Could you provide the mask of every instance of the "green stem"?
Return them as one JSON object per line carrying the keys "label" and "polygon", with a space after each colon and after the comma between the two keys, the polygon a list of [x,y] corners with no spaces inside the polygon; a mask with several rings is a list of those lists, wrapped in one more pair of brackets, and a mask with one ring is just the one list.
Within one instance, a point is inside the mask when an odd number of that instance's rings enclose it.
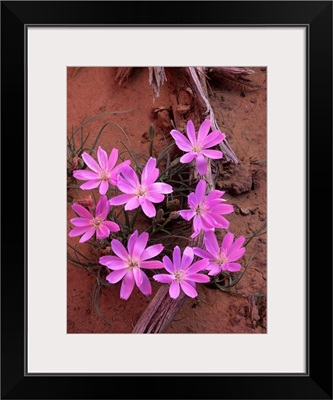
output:
{"label": "green stem", "polygon": [[138,208],[135,213],[131,221],[129,226],[131,231],[132,232],[134,228],[134,225],[136,221],[138,215],[140,211],[140,209]]}
{"label": "green stem", "polygon": [[162,225],[161,225],[151,233],[151,236],[163,229],[167,223],[171,221],[172,220],[170,217],[168,218],[164,221]]}
{"label": "green stem", "polygon": [[267,295],[262,293],[256,294],[249,294],[232,290],[229,289],[220,285],[215,282],[216,287],[220,290],[224,292],[229,292],[227,293],[233,294],[244,297],[250,297],[248,296],[259,297],[264,297]]}

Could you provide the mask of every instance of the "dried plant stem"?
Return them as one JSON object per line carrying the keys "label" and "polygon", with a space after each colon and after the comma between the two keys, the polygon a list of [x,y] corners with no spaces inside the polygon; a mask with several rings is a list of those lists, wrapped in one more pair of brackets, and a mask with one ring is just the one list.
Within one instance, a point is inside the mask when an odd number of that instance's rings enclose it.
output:
{"label": "dried plant stem", "polygon": [[[214,111],[208,98],[208,93],[206,79],[203,67],[190,67],[185,69],[186,70],[192,82],[193,87],[194,87],[199,100],[201,104],[205,111],[206,118],[210,119],[211,125],[212,130],[220,130],[215,117]],[[227,160],[232,162],[236,164],[238,163],[238,159],[236,155],[231,148],[226,139],[218,145]]]}
{"label": "dried plant stem", "polygon": [[[173,321],[175,317],[184,304],[187,298],[183,291],[181,291],[179,297],[176,299],[172,299],[169,295],[169,285],[165,284],[160,287],[153,299],[140,318],[133,329],[132,333],[164,333]],[[201,234],[193,239],[189,246],[200,246],[203,240],[203,235]]]}
{"label": "dried plant stem", "polygon": [[177,299],[171,299],[169,295],[169,285],[162,285],[147,308],[138,321],[133,330],[132,333],[164,333],[167,329],[176,315],[183,305],[186,299],[186,296],[182,291]]}

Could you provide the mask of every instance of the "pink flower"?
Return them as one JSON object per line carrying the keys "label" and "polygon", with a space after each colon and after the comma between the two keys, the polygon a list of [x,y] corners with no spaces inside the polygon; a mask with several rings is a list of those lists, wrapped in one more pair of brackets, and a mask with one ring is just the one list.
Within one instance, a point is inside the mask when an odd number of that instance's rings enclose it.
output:
{"label": "pink flower", "polygon": [[109,212],[110,208],[108,201],[106,196],[101,196],[97,204],[95,212],[95,217],[85,208],[78,204],[73,204],[72,208],[79,216],[78,218],[74,218],[69,221],[76,227],[68,233],[70,237],[79,236],[83,234],[79,242],[82,243],[86,241],[91,238],[96,231],[96,238],[99,239],[107,238],[110,234],[110,232],[116,232],[120,230],[119,226],[115,222],[109,221],[105,221]]}
{"label": "pink flower", "polygon": [[192,264],[194,256],[193,249],[190,247],[186,247],[181,258],[181,252],[179,246],[175,246],[173,253],[173,263],[168,256],[163,256],[163,263],[165,268],[169,274],[157,274],[152,277],[157,281],[163,283],[170,283],[169,293],[171,298],[177,298],[180,293],[180,287],[186,295],[192,298],[196,297],[198,294],[196,290],[196,282],[205,283],[209,282],[210,278],[206,275],[197,273],[207,268],[208,260],[204,259],[196,262]]}
{"label": "pink flower", "polygon": [[221,214],[228,214],[234,212],[233,206],[228,204],[221,204],[227,200],[220,198],[225,192],[217,190],[213,190],[205,197],[206,183],[204,180],[200,180],[197,185],[194,193],[188,194],[188,203],[191,210],[180,210],[179,213],[187,222],[193,218],[193,224],[194,232],[191,237],[195,237],[199,234],[201,230],[210,230],[214,228],[228,228],[230,224]]}
{"label": "pink flower", "polygon": [[150,158],[147,163],[142,172],[141,179],[141,184],[135,172],[131,167],[126,166],[121,170],[122,176],[119,177],[117,186],[124,194],[115,197],[110,200],[110,205],[120,205],[125,204],[125,210],[132,210],[141,206],[144,213],[149,217],[154,217],[156,214],[156,209],[152,203],[159,203],[163,201],[165,196],[164,195],[172,192],[172,186],[168,184],[159,182],[155,182],[159,175],[159,170],[156,166],[156,158]]}
{"label": "pink flower", "polygon": [[123,167],[130,164],[129,160],[124,161],[115,167],[118,157],[118,149],[113,148],[108,159],[107,154],[99,145],[97,153],[98,163],[88,154],[86,152],[82,153],[82,157],[86,164],[92,171],[84,170],[74,170],[73,175],[76,179],[89,181],[80,186],[80,188],[85,190],[97,188],[100,184],[99,191],[100,195],[105,195],[110,185],[108,184],[117,185],[118,176]]}
{"label": "pink flower", "polygon": [[187,132],[188,139],[180,132],[172,129],[170,133],[174,139],[178,148],[186,152],[187,153],[180,158],[180,162],[184,163],[188,163],[195,159],[197,169],[200,175],[205,175],[207,171],[207,162],[205,158],[206,157],[213,159],[221,159],[223,155],[222,151],[208,149],[222,142],[225,138],[225,134],[217,130],[213,131],[208,135],[211,125],[210,120],[206,119],[199,128],[197,138],[194,125],[192,121],[188,121],[186,130]]}
{"label": "pink flower", "polygon": [[150,282],[147,276],[142,270],[142,268],[151,269],[159,269],[163,267],[162,262],[156,260],[146,261],[161,253],[164,247],[162,244],[157,244],[146,248],[149,236],[145,231],[140,236],[136,230],[129,238],[127,247],[128,251],[124,247],[121,242],[115,239],[111,240],[111,247],[116,256],[104,256],[99,259],[99,263],[106,266],[113,271],[106,278],[107,281],[113,284],[118,282],[123,278],[120,294],[120,298],[127,300],[132,293],[135,283],[144,295],[150,295],[152,291]]}
{"label": "pink flower", "polygon": [[243,236],[239,237],[234,243],[234,235],[229,232],[225,235],[220,248],[215,235],[211,230],[205,233],[205,250],[195,247],[194,250],[194,254],[209,261],[206,269],[210,271],[208,275],[216,276],[223,270],[234,272],[241,270],[241,264],[233,262],[242,257],[245,252],[245,247],[242,247],[246,239]]}

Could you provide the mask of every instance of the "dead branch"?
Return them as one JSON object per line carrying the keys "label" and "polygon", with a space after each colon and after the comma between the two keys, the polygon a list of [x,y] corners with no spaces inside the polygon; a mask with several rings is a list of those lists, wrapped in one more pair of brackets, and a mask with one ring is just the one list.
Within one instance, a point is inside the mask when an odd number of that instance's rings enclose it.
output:
{"label": "dead branch", "polygon": [[160,91],[163,84],[167,79],[165,73],[164,67],[149,67],[149,82],[153,88],[154,97],[153,95],[154,101],[159,95]]}
{"label": "dead branch", "polygon": [[[217,123],[214,113],[213,109],[208,98],[208,94],[206,82],[206,77],[205,73],[204,68],[200,67],[190,67],[186,69],[197,95],[201,103],[205,110],[205,118],[211,119],[211,124],[212,130],[217,130],[221,131]],[[227,160],[237,164],[238,160],[236,155],[231,148],[226,139],[218,145]]]}

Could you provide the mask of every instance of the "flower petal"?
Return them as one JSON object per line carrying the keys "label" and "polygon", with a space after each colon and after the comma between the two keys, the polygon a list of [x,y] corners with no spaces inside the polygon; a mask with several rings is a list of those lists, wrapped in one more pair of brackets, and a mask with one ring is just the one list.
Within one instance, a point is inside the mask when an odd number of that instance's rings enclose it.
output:
{"label": "flower petal", "polygon": [[193,159],[197,157],[197,153],[192,152],[188,152],[190,153],[185,154],[180,158],[180,162],[183,163],[189,163],[194,160]]}
{"label": "flower petal", "polygon": [[147,199],[141,204],[143,212],[150,218],[156,216],[156,210],[153,204]]}
{"label": "flower petal", "polygon": [[186,152],[191,151],[192,147],[190,142],[183,134],[176,130],[171,130],[170,135],[171,133],[171,135],[175,141],[178,148]]}
{"label": "flower petal", "polygon": [[209,264],[209,260],[207,259],[204,259],[197,261],[187,270],[188,275],[196,274],[200,271],[201,271],[205,270],[208,264]]}
{"label": "flower petal", "polygon": [[212,254],[205,250],[200,248],[195,247],[193,250],[195,255],[202,258],[203,259],[213,260],[214,258],[214,256]]}
{"label": "flower petal", "polygon": [[94,227],[90,227],[92,228],[89,228],[86,232],[81,238],[79,241],[81,243],[82,243],[88,240],[93,236],[95,232],[95,228]]}
{"label": "flower petal", "polygon": [[208,214],[204,214],[201,216],[202,228],[202,229],[209,230],[210,230],[216,226],[216,222],[212,215],[207,213]]}
{"label": "flower petal", "polygon": [[226,268],[224,268],[222,267],[223,270],[227,270],[232,272],[236,272],[240,270],[241,269],[241,265],[237,263],[232,263],[228,262],[226,265]]}
{"label": "flower petal", "polygon": [[133,197],[126,203],[125,208],[125,210],[132,210],[137,208],[141,205],[140,204],[138,197],[131,195]]}
{"label": "flower petal", "polygon": [[136,188],[130,183],[125,179],[123,177],[119,176],[117,182],[117,187],[123,192],[129,194],[134,194],[136,190]]}
{"label": "flower petal", "polygon": [[106,238],[110,235],[110,231],[106,225],[101,225],[96,231],[96,238],[98,239],[102,239]]}
{"label": "flower petal", "polygon": [[159,203],[163,201],[165,196],[163,194],[155,192],[148,192],[146,196],[146,199],[153,203]]}
{"label": "flower petal", "polygon": [[174,265],[168,256],[164,256],[162,260],[163,260],[163,265],[166,270],[171,274],[175,271],[175,269]]}
{"label": "flower petal", "polygon": [[227,255],[228,262],[236,261],[237,260],[241,258],[244,254],[246,249],[244,248],[246,247],[241,247],[243,248],[233,250],[228,254]]}
{"label": "flower petal", "polygon": [[90,190],[95,188],[98,187],[101,182],[100,178],[99,180],[91,180],[81,185],[80,188],[83,190]]}
{"label": "flower petal", "polygon": [[174,270],[176,270],[180,269],[181,261],[181,253],[180,248],[179,246],[175,246],[173,253],[173,260]]}
{"label": "flower petal", "polygon": [[139,285],[139,290],[146,296],[151,295],[152,291],[152,289],[151,284],[146,274],[142,271],[142,282],[140,286]]}
{"label": "flower petal", "polygon": [[201,143],[205,142],[211,126],[211,122],[209,119],[205,119],[200,126],[198,132],[198,142]]}
{"label": "flower petal", "polygon": [[102,169],[106,169],[108,166],[108,159],[107,154],[99,145],[98,149],[97,154],[99,164],[101,168]]}
{"label": "flower petal", "polygon": [[86,227],[77,227],[73,229],[68,233],[69,237],[74,237],[79,236],[86,232],[88,228]]}
{"label": "flower petal", "polygon": [[118,150],[117,148],[113,148],[110,154],[108,161],[108,170],[111,171],[114,167],[117,161],[118,157]]}
{"label": "flower petal", "polygon": [[203,274],[191,274],[186,276],[189,281],[201,283],[206,283],[210,281],[210,279],[207,275]]}
{"label": "flower petal", "polygon": [[204,143],[204,149],[207,149],[216,145],[222,142],[225,138],[225,134],[217,130],[216,130],[212,132],[205,138]]}
{"label": "flower petal", "polygon": [[194,231],[191,236],[191,238],[195,238],[196,237],[200,234],[201,230],[202,229],[198,230],[194,230]]}
{"label": "flower petal", "polygon": [[104,220],[103,225],[107,226],[111,233],[112,232],[118,232],[120,229],[119,225],[112,221],[105,221]]}
{"label": "flower petal", "polygon": [[203,155],[211,159],[221,159],[223,157],[223,153],[221,151],[217,150],[211,150],[203,149],[201,152]]}
{"label": "flower petal", "polygon": [[86,218],[82,218],[80,217],[78,218],[73,218],[69,221],[75,226],[82,227],[87,227],[87,228],[91,227],[91,219]]}
{"label": "flower petal", "polygon": [[195,190],[195,194],[197,199],[198,204],[200,204],[203,202],[205,195],[206,187],[206,183],[204,179],[201,179],[198,183]]}
{"label": "flower petal", "polygon": [[179,149],[185,152],[189,152],[192,151],[192,147],[190,143],[188,144],[190,145],[185,144],[185,145],[181,142],[176,141],[176,144]]}
{"label": "flower petal", "polygon": [[234,239],[234,234],[230,232],[228,232],[224,237],[222,243],[221,248],[224,253],[227,254],[231,249]]}
{"label": "flower petal", "polygon": [[245,237],[244,236],[240,236],[240,237],[236,239],[234,243],[232,244],[231,248],[229,248],[230,253],[231,252],[242,247],[245,241]]}
{"label": "flower petal", "polygon": [[96,206],[96,210],[95,213],[96,217],[98,216],[102,219],[104,220],[107,217],[110,207],[106,196],[101,196]]}
{"label": "flower petal", "polygon": [[159,175],[159,170],[156,166],[156,159],[151,157],[150,157],[143,170],[141,176],[141,183],[146,186],[150,186],[153,182],[155,182]]}
{"label": "flower petal", "polygon": [[124,276],[127,272],[128,271],[125,267],[124,269],[120,269],[112,272],[108,275],[107,275],[105,279],[110,283],[113,284],[119,282]]}
{"label": "flower petal", "polygon": [[99,258],[99,264],[106,266],[110,269],[115,270],[125,269],[126,267],[126,262],[118,257],[114,256],[103,256]]}
{"label": "flower petal", "polygon": [[153,191],[159,193],[167,194],[172,193],[173,189],[171,185],[165,183],[159,182],[155,182],[157,183],[154,183],[150,186],[149,191]]}
{"label": "flower petal", "polygon": [[196,159],[196,167],[200,175],[205,175],[207,171],[207,162],[205,158],[202,154],[199,154],[197,158]]}
{"label": "flower petal", "polygon": [[172,283],[174,281],[174,277],[173,279],[172,275],[166,274],[155,274],[152,278],[158,282],[163,283]]}
{"label": "flower petal", "polygon": [[208,275],[213,276],[214,276],[218,275],[221,271],[221,269],[222,269],[220,265],[214,264],[213,263],[214,267],[210,268],[210,270],[208,274]]}
{"label": "flower petal", "polygon": [[94,218],[93,215],[84,207],[80,205],[82,204],[73,204],[72,206],[72,210],[76,212],[75,213],[81,217],[86,218],[90,220]]}
{"label": "flower petal", "polygon": [[184,249],[181,264],[181,269],[184,270],[188,269],[192,262],[194,257],[193,249],[190,247],[188,246]]}
{"label": "flower petal", "polygon": [[220,204],[216,205],[211,203],[213,202],[207,202],[207,205],[215,212],[213,213],[222,214],[229,214],[233,212],[234,212],[234,208],[232,205],[228,204]]}
{"label": "flower petal", "polygon": [[[206,198],[208,202],[209,201],[210,201],[218,199],[225,193],[224,191],[216,190],[212,190],[207,196]],[[221,201],[225,199],[220,199]]]}
{"label": "flower petal", "polygon": [[191,209],[192,208],[196,208],[200,203],[198,201],[196,194],[192,192],[188,196],[188,203]]}
{"label": "flower petal", "polygon": [[141,258],[141,256],[143,252],[144,251],[148,241],[149,235],[147,232],[144,232],[140,234],[142,235],[138,235],[137,239],[133,247],[133,252],[132,250],[131,256],[137,258]]}
{"label": "flower petal", "polygon": [[161,244],[157,244],[146,248],[141,255],[141,259],[142,261],[147,260],[156,256],[162,252],[164,248],[165,247]]}
{"label": "flower petal", "polygon": [[120,298],[127,300],[130,296],[133,290],[135,281],[134,280],[133,272],[129,270],[128,270],[122,282],[120,293]]}
{"label": "flower petal", "polygon": [[215,233],[212,231],[207,231],[206,230],[204,239],[205,245],[205,246],[208,251],[213,257],[213,259],[214,259],[219,251],[219,247],[217,239]]}
{"label": "flower petal", "polygon": [[139,186],[140,184],[136,173],[133,169],[132,167],[125,165],[122,169],[121,173],[122,173],[123,176],[128,183],[135,188]]}
{"label": "flower petal", "polygon": [[140,268],[134,268],[133,271],[133,273],[136,285],[139,287],[142,283],[143,279],[142,274],[142,272]]}
{"label": "flower petal", "polygon": [[122,171],[125,166],[129,166],[130,164],[130,160],[126,160],[118,165],[111,171],[109,181],[111,184],[116,186],[118,182],[119,175]]}
{"label": "flower petal", "polygon": [[179,213],[183,219],[185,219],[187,221],[191,220],[195,215],[195,211],[193,210],[180,210]]}
{"label": "flower petal", "polygon": [[126,203],[131,200],[134,196],[135,195],[129,194],[123,194],[114,197],[109,200],[109,204],[114,206],[121,205],[125,204]]}
{"label": "flower petal", "polygon": [[82,158],[88,167],[95,172],[98,173],[101,171],[101,168],[97,163],[88,153],[84,152],[83,154],[82,152]]}
{"label": "flower petal", "polygon": [[138,237],[138,232],[137,230],[129,237],[127,246],[128,250],[128,252],[131,256],[133,253],[134,247]]}
{"label": "flower petal", "polygon": [[82,180],[98,180],[100,179],[98,174],[96,172],[85,170],[76,170],[73,172],[73,176],[77,179]]}
{"label": "flower petal", "polygon": [[211,216],[214,218],[215,222],[215,228],[221,228],[228,229],[230,225],[230,223],[227,219],[222,216],[221,215],[212,213]]}
{"label": "flower petal", "polygon": [[186,295],[192,298],[196,297],[198,294],[195,288],[187,282],[186,281],[182,281],[181,283],[180,281],[180,285],[182,289]]}
{"label": "flower petal", "polygon": [[118,240],[117,239],[113,239],[111,242],[111,247],[114,253],[121,259],[125,261],[129,258],[129,255],[122,243]]}
{"label": "flower petal", "polygon": [[141,261],[140,266],[141,264],[141,268],[148,269],[163,269],[163,263],[160,261],[156,260],[153,260],[149,261]]}
{"label": "flower petal", "polygon": [[202,218],[200,216],[196,215],[195,215],[193,219],[193,228],[195,232],[197,232],[201,230],[202,229],[204,229],[202,221]]}
{"label": "flower petal", "polygon": [[192,120],[189,120],[187,123],[186,129],[187,135],[192,145],[196,144],[197,143],[196,136],[195,128]]}
{"label": "flower petal", "polygon": [[171,283],[169,290],[169,294],[171,298],[178,298],[178,297],[180,293],[180,289],[179,282],[174,280]]}
{"label": "flower petal", "polygon": [[107,181],[101,181],[100,188],[99,187],[99,192],[102,196],[105,195],[109,187],[109,182]]}

